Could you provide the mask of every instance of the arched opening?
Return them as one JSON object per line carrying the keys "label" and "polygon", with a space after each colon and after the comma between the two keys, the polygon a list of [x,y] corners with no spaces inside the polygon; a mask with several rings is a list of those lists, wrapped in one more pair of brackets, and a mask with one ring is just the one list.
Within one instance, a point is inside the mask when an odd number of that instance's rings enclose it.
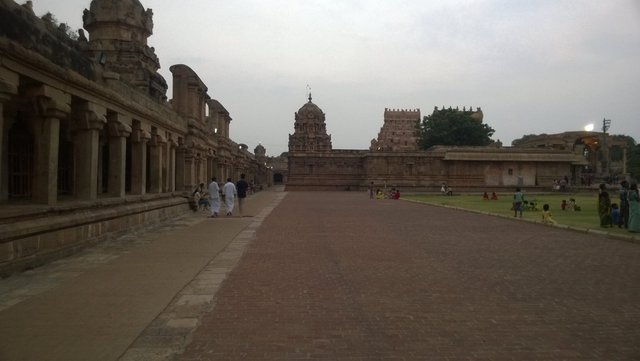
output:
{"label": "arched opening", "polygon": [[284,178],[282,174],[280,173],[274,173],[273,178],[274,184],[282,184],[283,182],[283,178]]}

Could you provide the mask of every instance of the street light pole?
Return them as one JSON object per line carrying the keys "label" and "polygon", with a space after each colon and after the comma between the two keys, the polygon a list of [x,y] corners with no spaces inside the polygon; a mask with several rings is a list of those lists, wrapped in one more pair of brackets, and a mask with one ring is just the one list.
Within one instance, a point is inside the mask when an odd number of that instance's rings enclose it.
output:
{"label": "street light pole", "polygon": [[610,156],[606,141],[607,137],[607,131],[610,127],[611,121],[610,119],[603,118],[603,122],[602,127],[603,137],[602,152],[604,160],[603,161],[603,174],[607,177],[607,181],[610,181]]}

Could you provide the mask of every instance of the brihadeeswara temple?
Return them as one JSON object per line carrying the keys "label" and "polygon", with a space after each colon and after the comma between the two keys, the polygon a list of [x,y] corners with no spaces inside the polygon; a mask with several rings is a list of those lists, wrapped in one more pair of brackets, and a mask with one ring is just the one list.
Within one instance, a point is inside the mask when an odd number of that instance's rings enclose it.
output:
{"label": "brihadeeswara temple", "polygon": [[93,0],[83,14],[83,26],[88,32],[88,39],[81,30],[77,40],[69,36],[65,25],[57,25],[49,14],[40,19],[34,14],[30,1],[21,6],[10,0],[0,1],[0,275],[34,266],[114,235],[189,212],[189,196],[200,182],[208,183],[211,177],[237,179],[242,172],[257,185],[270,186],[272,177],[265,163],[265,149],[259,145],[251,155],[246,145],[233,142],[229,137],[231,114],[219,101],[209,96],[207,86],[191,68],[180,64],[169,67],[173,77],[173,99],[167,100],[167,83],[159,73],[159,59],[146,41],[153,31],[153,14],[136,0]]}
{"label": "brihadeeswara temple", "polygon": [[[570,132],[553,135],[528,136],[511,147],[503,147],[499,141],[485,147],[456,147],[438,146],[425,150],[418,150],[415,127],[420,120],[420,109],[385,109],[384,122],[377,139],[373,139],[369,150],[332,150],[331,137],[326,133],[325,113],[310,100],[295,113],[294,133],[289,136],[288,176],[285,188],[289,190],[364,190],[373,182],[375,188],[393,187],[408,191],[424,191],[440,189],[443,183],[456,189],[479,190],[511,189],[515,187],[542,188],[548,189],[555,180],[566,177],[576,184],[586,176],[626,173],[626,144],[624,138],[593,132]],[[480,108],[466,110],[462,109],[473,119],[482,123],[484,116]],[[434,113],[439,111],[436,106]]]}
{"label": "brihadeeswara temple", "polygon": [[[29,1],[22,6],[11,0],[0,1],[0,277],[41,264],[110,237],[190,212],[190,196],[194,188],[212,177],[237,179],[242,172],[259,187],[269,187],[275,181],[284,183],[287,190],[364,190],[372,181],[376,187],[395,187],[408,191],[435,190],[445,183],[458,189],[510,189],[514,187],[549,187],[554,179],[567,176],[577,180],[583,173],[617,169],[624,159],[601,166],[611,147],[620,147],[620,142],[589,133],[531,137],[513,147],[504,147],[498,142],[486,147],[435,147],[428,150],[418,150],[415,127],[421,116],[419,109],[385,109],[383,126],[368,150],[333,150],[324,112],[309,99],[295,114],[294,133],[289,135],[288,157],[267,158],[265,148],[257,144],[252,155],[247,146],[230,140],[231,113],[208,93],[208,87],[190,67],[180,64],[171,66],[173,99],[167,100],[167,82],[158,72],[161,63],[147,41],[153,30],[153,13],[137,0],[93,0],[83,14],[83,30],[71,37],[65,24],[58,24],[50,14],[37,18]],[[484,121],[481,109],[467,110],[478,122]]]}

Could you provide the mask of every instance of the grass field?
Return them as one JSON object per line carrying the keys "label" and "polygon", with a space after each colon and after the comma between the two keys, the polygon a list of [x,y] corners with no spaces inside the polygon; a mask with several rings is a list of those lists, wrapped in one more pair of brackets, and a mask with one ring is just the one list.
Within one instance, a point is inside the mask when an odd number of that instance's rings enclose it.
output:
{"label": "grass field", "polygon": [[[545,194],[525,195],[525,201],[536,201],[538,210],[526,210],[522,213],[524,218],[541,222],[541,212],[543,204],[549,204],[552,215],[558,224],[587,229],[597,229],[606,230],[599,226],[599,219],[597,211],[597,192],[592,194],[559,194],[555,193]],[[440,205],[444,205],[486,212],[506,216],[513,216],[514,212],[510,209],[512,205],[512,194],[498,194],[498,200],[483,200],[481,194],[468,194],[448,196],[437,194],[412,194],[402,195],[402,198]],[[577,205],[581,207],[581,211],[562,211],[560,206],[563,199],[568,202],[570,198],[574,198]],[[614,234],[631,235],[627,230],[616,227],[605,229]],[[611,200],[616,203],[616,199]]]}

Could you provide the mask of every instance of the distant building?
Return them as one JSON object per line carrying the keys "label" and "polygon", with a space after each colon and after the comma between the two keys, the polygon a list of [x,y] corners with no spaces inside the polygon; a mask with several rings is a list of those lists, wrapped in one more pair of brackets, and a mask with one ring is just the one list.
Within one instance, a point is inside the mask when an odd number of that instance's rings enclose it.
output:
{"label": "distant building", "polygon": [[627,178],[627,158],[628,138],[624,136],[606,134],[601,132],[570,131],[556,134],[550,134],[528,135],[516,140],[512,142],[513,147],[520,148],[552,149],[570,151],[577,153],[582,154],[587,163],[582,167],[578,173],[588,175],[600,179],[611,177],[616,177],[621,180]]}
{"label": "distant building", "polygon": [[[330,136],[326,134],[325,113],[310,101],[296,113],[294,126],[295,134],[289,136],[289,142],[287,190],[366,190],[371,181],[378,188],[394,187],[406,190],[438,190],[443,182],[457,189],[492,189],[520,187],[549,187],[555,179],[566,176],[576,178],[588,163],[580,149],[528,148],[504,147],[498,142],[486,147],[460,147],[436,146],[427,151],[417,149],[415,126],[420,117],[419,110],[395,110],[385,109],[383,125],[377,139],[372,140],[370,150],[343,150],[331,148]],[[470,112],[474,119],[482,122],[484,117],[479,107],[474,111],[463,108],[463,112]]]}

